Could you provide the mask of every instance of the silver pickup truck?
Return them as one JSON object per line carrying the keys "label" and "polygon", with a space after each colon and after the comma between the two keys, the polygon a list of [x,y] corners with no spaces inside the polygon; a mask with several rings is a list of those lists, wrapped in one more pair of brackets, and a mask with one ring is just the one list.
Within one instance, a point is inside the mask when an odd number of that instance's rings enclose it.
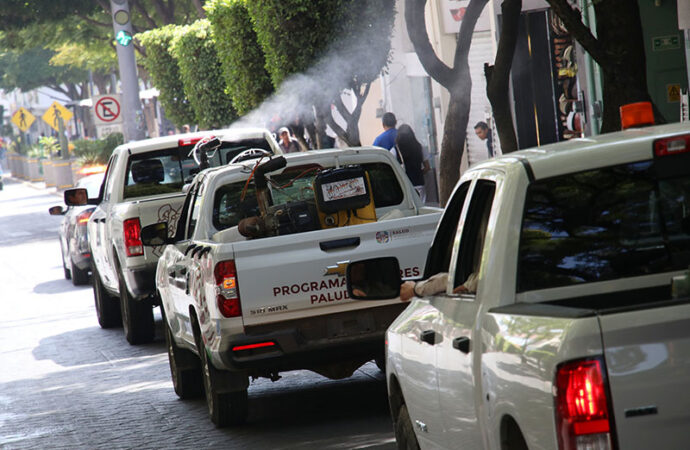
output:
{"label": "silver pickup truck", "polygon": [[163,306],[171,371],[175,390],[182,399],[200,394],[203,383],[211,420],[218,426],[237,424],[246,419],[248,378],[266,377],[277,381],[280,372],[297,369],[309,369],[332,379],[346,378],[368,360],[383,361],[383,333],[405,305],[398,301],[366,304],[349,300],[345,286],[345,269],[349,259],[385,255],[399,258],[404,276],[420,276],[424,268],[424,256],[441,213],[439,208],[424,207],[402,168],[388,151],[371,148],[303,152],[207,170],[197,175],[188,192],[174,239],[169,239],[165,224],[153,225],[141,231],[144,244],[169,243],[158,263],[156,280]]}
{"label": "silver pickup truck", "polygon": [[132,344],[150,342],[154,337],[153,307],[159,304],[155,284],[156,265],[164,247],[145,248],[141,243],[140,228],[153,223],[166,221],[170,234],[174,235],[185,195],[182,190],[184,183],[190,181],[199,170],[199,163],[191,152],[200,140],[217,137],[221,146],[204,162],[210,166],[220,166],[228,163],[243,153],[261,152],[272,155],[282,153],[272,135],[265,129],[234,129],[170,136],[123,144],[115,149],[109,161],[98,198],[87,199],[86,190],[74,189],[65,191],[65,202],[69,205],[93,204],[97,206],[88,222],[88,235],[93,263],[93,285],[96,309],[99,323],[103,328],[115,327],[122,323],[126,339]]}
{"label": "silver pickup truck", "polygon": [[[690,414],[690,294],[687,270],[690,263],[690,124],[674,124],[612,133],[513,153],[472,167],[462,176],[446,208],[429,253],[425,281],[414,284],[416,296],[387,332],[387,370],[388,392],[399,448],[528,449],[687,449]],[[354,297],[395,298],[401,289],[395,261],[376,259],[350,263],[350,290]],[[401,290],[409,293],[409,282]]]}

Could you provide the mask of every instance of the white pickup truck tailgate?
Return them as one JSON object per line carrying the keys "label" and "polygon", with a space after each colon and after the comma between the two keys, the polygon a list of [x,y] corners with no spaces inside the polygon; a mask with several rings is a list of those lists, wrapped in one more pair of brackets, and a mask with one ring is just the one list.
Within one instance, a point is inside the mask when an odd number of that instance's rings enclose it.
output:
{"label": "white pickup truck tailgate", "polygon": [[363,302],[350,300],[347,294],[345,268],[348,261],[384,256],[398,257],[403,277],[420,277],[423,272],[427,251],[440,214],[435,213],[418,216],[340,228],[233,243],[243,317],[245,326],[325,314],[344,310],[382,306],[381,302]]}
{"label": "white pickup truck tailgate", "polygon": [[685,304],[601,315],[601,322],[606,359],[619,447],[623,449],[641,449],[656,448],[675,449],[688,448],[688,432],[690,425],[690,304]]}

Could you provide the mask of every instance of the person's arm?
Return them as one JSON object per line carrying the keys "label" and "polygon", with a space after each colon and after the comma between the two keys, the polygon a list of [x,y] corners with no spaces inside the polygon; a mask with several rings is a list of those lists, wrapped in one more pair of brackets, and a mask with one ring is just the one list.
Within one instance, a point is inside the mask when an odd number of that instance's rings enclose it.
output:
{"label": "person's arm", "polygon": [[402,284],[400,295],[401,301],[407,301],[413,297],[413,296],[422,297],[434,295],[445,291],[448,278],[448,272],[442,272],[437,274],[436,274],[426,280],[418,281],[420,282],[407,281]]}

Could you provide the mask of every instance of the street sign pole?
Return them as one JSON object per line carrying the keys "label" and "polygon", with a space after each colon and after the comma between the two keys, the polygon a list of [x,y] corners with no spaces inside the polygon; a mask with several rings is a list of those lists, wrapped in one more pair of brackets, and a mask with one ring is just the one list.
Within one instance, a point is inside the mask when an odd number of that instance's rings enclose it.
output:
{"label": "street sign pole", "polygon": [[115,35],[122,94],[122,103],[124,124],[123,128],[125,141],[140,140],[145,138],[143,114],[139,97],[139,90],[134,51],[134,47],[132,43],[132,30],[128,0],[110,0],[111,12],[113,19],[113,27]]}

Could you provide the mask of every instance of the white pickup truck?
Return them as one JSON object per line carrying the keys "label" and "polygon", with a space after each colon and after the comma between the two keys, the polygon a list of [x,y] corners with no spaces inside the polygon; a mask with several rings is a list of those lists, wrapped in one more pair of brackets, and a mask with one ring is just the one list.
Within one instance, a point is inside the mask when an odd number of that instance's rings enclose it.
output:
{"label": "white pickup truck", "polygon": [[99,323],[103,328],[115,327],[122,323],[126,339],[132,344],[150,342],[154,337],[153,307],[159,304],[155,287],[155,272],[158,258],[162,253],[163,247],[146,248],[141,244],[140,231],[143,226],[163,221],[167,222],[170,233],[174,234],[184,198],[183,185],[199,171],[199,164],[190,152],[200,140],[214,136],[220,140],[220,146],[206,162],[211,166],[225,165],[241,153],[263,151],[269,154],[282,154],[271,133],[263,129],[233,129],[169,136],[124,144],[117,147],[110,158],[98,198],[87,199],[87,192],[82,189],[65,190],[65,203],[75,206],[87,204],[97,205],[88,223],[88,237],[93,263],[93,285],[96,309]]}
{"label": "white pickup truck", "polygon": [[349,259],[381,255],[396,256],[401,262],[404,276],[421,276],[425,262],[424,256],[440,216],[440,208],[424,207],[402,168],[388,151],[371,148],[310,151],[211,169],[199,173],[189,188],[175,238],[170,240],[164,223],[141,230],[145,246],[170,242],[159,261],[156,277],[164,312],[170,364],[175,391],[182,399],[200,394],[204,385],[210,417],[217,426],[235,425],[246,420],[248,378],[266,377],[276,381],[283,370],[308,369],[333,379],[348,377],[360,366],[371,359],[384,360],[384,332],[405,305],[398,301],[366,304],[349,300],[345,285],[345,268]]}
{"label": "white pickup truck", "polygon": [[[430,251],[425,278],[435,275],[442,288],[429,290],[433,281],[416,283],[413,300],[387,331],[387,376],[390,406],[399,448],[526,449],[688,449],[690,434],[690,294],[686,272],[690,263],[690,125],[676,124],[617,132],[514,153],[477,165],[463,174],[444,213]],[[392,298],[401,290],[396,261],[375,259],[350,263],[348,285],[353,298]]]}

